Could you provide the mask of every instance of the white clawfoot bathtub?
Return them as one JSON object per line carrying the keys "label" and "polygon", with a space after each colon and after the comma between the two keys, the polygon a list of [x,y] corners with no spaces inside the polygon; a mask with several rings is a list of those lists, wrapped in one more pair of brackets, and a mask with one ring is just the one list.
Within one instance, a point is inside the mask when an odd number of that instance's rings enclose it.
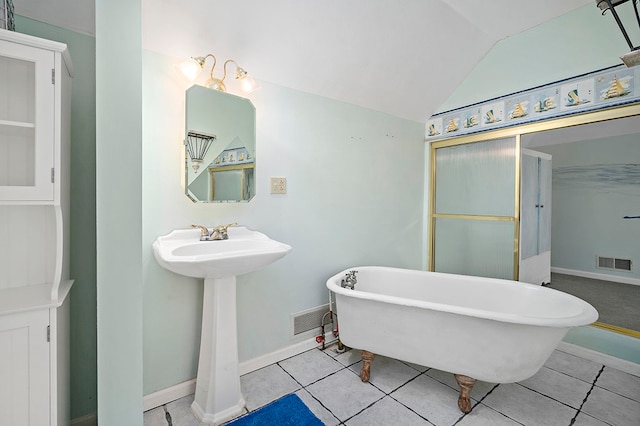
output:
{"label": "white clawfoot bathtub", "polygon": [[[571,327],[586,325],[598,320],[598,313],[591,305],[574,296],[541,286],[505,280],[384,267],[367,266],[350,268],[331,277],[326,284],[336,299],[340,340],[349,347],[363,350],[363,359],[368,367],[371,363],[364,354],[373,353],[453,373],[459,376],[495,383],[517,382],[533,376],[542,366]],[[351,270],[357,271],[355,289],[343,288],[340,284]],[[466,412],[470,409],[468,405],[460,409]],[[363,380],[368,380],[368,368],[365,376]]]}

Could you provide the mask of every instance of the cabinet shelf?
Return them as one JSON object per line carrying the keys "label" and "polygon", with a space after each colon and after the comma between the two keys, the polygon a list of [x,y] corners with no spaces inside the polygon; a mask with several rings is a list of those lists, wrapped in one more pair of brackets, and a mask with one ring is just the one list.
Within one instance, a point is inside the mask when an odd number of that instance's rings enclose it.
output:
{"label": "cabinet shelf", "polygon": [[58,299],[51,299],[52,291],[52,284],[48,283],[36,285],[0,289],[0,316],[17,313],[42,309],[57,308],[64,302],[73,283],[73,280],[64,280],[61,284],[58,290]]}

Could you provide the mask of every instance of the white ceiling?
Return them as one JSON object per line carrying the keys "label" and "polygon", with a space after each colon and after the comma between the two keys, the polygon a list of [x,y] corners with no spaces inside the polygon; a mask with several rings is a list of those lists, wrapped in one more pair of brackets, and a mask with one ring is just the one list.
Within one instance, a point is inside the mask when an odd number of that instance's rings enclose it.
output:
{"label": "white ceiling", "polygon": [[[589,3],[594,0],[494,0],[490,2],[475,0],[246,0],[239,2],[216,0],[143,0],[143,44],[146,49],[177,57],[197,56],[213,53],[221,60],[233,58],[256,79],[350,103],[423,123],[452,92],[496,42]],[[87,34],[95,34],[94,2],[90,0],[13,0],[17,14]]]}

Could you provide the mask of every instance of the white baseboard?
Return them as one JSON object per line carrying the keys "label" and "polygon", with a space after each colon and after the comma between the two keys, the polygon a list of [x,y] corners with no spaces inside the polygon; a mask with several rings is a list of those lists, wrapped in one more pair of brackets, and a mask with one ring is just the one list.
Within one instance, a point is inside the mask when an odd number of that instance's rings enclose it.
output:
{"label": "white baseboard", "polygon": [[98,426],[97,415],[98,414],[94,413],[92,414],[91,414],[76,418],[72,419],[70,423],[71,426]]}
{"label": "white baseboard", "polygon": [[192,379],[152,393],[143,397],[143,410],[146,411],[163,405],[181,398],[195,393],[196,379]]}
{"label": "white baseboard", "polygon": [[[299,354],[311,349],[318,347],[319,345],[315,339],[315,337],[303,341],[250,360],[240,363],[239,367],[240,375],[243,375]],[[330,331],[325,333],[325,341],[328,342],[333,339],[332,331]]]}
{"label": "white baseboard", "polygon": [[567,342],[561,341],[557,348],[558,350],[590,360],[609,367],[617,369],[636,376],[640,376],[640,364],[614,357],[610,355],[599,352],[573,344]]}
{"label": "white baseboard", "polygon": [[551,267],[551,272],[553,272],[568,275],[577,276],[601,280],[621,283],[635,285],[640,285],[640,279],[615,275],[603,274],[598,273],[554,267]]}
{"label": "white baseboard", "polygon": [[[267,354],[239,363],[239,374],[243,375],[299,354],[319,346],[314,337],[309,339],[289,346]],[[160,390],[144,396],[143,401],[143,410],[146,411],[163,405],[181,398],[195,393],[195,388],[196,378],[188,381]],[[330,331],[325,334],[325,341],[330,342],[334,335]],[[76,426],[85,426],[83,423]]]}

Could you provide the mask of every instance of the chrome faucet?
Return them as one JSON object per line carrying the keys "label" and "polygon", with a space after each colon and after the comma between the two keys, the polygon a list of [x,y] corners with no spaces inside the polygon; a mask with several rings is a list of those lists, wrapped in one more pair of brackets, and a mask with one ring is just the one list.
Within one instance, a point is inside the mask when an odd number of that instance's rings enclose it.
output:
{"label": "chrome faucet", "polygon": [[357,282],[356,274],[359,272],[356,270],[351,270],[345,274],[345,279],[344,277],[341,281],[341,287],[354,290]]}
{"label": "chrome faucet", "polygon": [[234,222],[226,225],[220,225],[215,228],[210,232],[206,226],[200,225],[190,225],[194,228],[198,228],[201,232],[200,241],[206,241],[225,240],[229,238],[228,233],[228,228],[236,225],[238,223]]}

